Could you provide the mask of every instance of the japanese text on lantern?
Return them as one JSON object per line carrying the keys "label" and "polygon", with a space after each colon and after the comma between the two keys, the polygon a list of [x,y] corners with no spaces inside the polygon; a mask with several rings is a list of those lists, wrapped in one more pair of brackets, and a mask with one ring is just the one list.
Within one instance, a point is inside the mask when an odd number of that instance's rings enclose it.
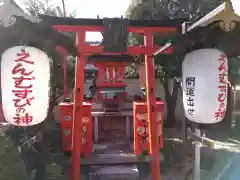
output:
{"label": "japanese text on lantern", "polygon": [[[35,97],[31,96],[32,90],[33,89],[32,82],[36,78],[32,76],[34,62],[27,59],[31,56],[30,55],[25,49],[21,49],[21,51],[16,54],[17,58],[14,61],[14,65],[12,71],[12,78],[14,82],[14,88],[12,91],[13,95],[13,99],[12,100],[14,104],[14,115],[13,119],[16,124],[21,125],[27,125],[31,123],[33,119],[33,117],[27,110],[27,106],[31,106],[31,101],[35,99],[33,98]],[[26,67],[33,67],[30,69],[26,69]]]}
{"label": "japanese text on lantern", "polygon": [[195,93],[195,77],[186,77],[186,89],[185,93],[187,97],[187,107],[188,107],[187,111],[189,115],[193,115],[195,111],[194,103]]}
{"label": "japanese text on lantern", "polygon": [[218,89],[219,89],[218,96],[218,108],[216,112],[215,113],[215,119],[218,120],[220,118],[224,118],[226,109],[225,108],[225,100],[227,97],[227,79],[226,79],[228,74],[226,56],[223,52],[218,59],[219,64],[218,69],[218,80],[219,84]]}

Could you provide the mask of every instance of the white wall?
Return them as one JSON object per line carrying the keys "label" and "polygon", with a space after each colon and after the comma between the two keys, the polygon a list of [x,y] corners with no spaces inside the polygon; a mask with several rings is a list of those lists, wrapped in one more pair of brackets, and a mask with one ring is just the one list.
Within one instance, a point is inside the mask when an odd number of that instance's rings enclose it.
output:
{"label": "white wall", "polygon": [[[135,79],[127,79],[126,81],[125,79],[127,86],[127,90],[128,94],[133,95],[140,94],[138,95],[142,94],[140,87],[140,85],[139,80]],[[176,115],[177,119],[183,119],[185,117],[184,114],[182,100],[182,95],[180,91],[179,93],[177,102],[176,111]],[[155,79],[156,97],[161,97],[164,101],[165,99],[165,95],[164,90],[161,84],[159,79]],[[173,84],[169,85],[172,86],[172,85]]]}

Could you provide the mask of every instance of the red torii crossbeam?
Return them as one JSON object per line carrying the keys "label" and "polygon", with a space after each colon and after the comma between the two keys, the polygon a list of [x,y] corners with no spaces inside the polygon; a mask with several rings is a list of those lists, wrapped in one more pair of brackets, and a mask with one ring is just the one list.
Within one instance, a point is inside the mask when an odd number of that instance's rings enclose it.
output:
{"label": "red torii crossbeam", "polygon": [[[159,47],[155,45],[153,38],[154,33],[160,33],[164,34],[177,32],[181,33],[181,25],[184,19],[166,20],[167,21],[155,20],[129,20],[128,28],[128,32],[132,32],[142,34],[144,37],[144,45],[138,46],[128,46],[127,52],[119,53],[110,53],[104,52],[104,46],[90,46],[85,43],[86,32],[92,31],[97,32],[104,32],[103,19],[86,19],[64,18],[54,17],[43,15],[39,15],[42,20],[43,18],[43,22],[53,26],[56,30],[64,32],[69,31],[77,33],[77,44],[80,54],[76,62],[76,73],[75,80],[74,99],[73,122],[73,135],[72,166],[72,180],[80,180],[80,161],[81,143],[81,129],[82,125],[80,120],[82,116],[81,110],[84,98],[84,71],[85,61],[89,55],[96,54],[108,55],[113,54],[120,55],[125,54],[135,56],[141,54],[145,54],[146,80],[148,121],[150,126],[149,132],[150,138],[150,151],[152,155],[152,180],[160,180],[160,156],[158,142],[157,129],[156,108],[155,85],[154,53]],[[163,52],[166,53],[171,53],[171,48]]]}

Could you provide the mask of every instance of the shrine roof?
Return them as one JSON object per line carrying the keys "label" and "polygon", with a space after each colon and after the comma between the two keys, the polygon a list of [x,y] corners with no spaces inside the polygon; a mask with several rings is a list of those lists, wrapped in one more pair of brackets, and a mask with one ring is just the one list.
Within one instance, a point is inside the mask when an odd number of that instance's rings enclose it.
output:
{"label": "shrine roof", "polygon": [[0,42],[5,42],[0,44],[0,50],[1,54],[5,49],[15,46],[20,45],[31,45],[41,49],[49,53],[50,54],[55,51],[56,46],[60,46],[64,48],[71,54],[76,56],[78,53],[73,40],[69,37],[53,29],[51,26],[44,24],[36,22],[32,22],[29,20],[21,16],[12,16],[12,18],[10,19],[7,27],[3,26],[0,26]]}
{"label": "shrine roof", "polygon": [[[59,17],[44,15],[40,14],[39,16],[42,21],[51,25],[72,25],[76,26],[80,25],[85,26],[103,26],[104,24],[104,19],[93,19],[77,18]],[[172,20],[166,19],[168,20],[129,20],[129,26],[141,27],[157,27],[161,26],[170,27],[178,27],[187,19],[185,18],[178,18],[174,19],[170,19]]]}
{"label": "shrine roof", "polygon": [[172,47],[174,56],[183,55],[195,49],[204,48],[216,48],[223,51],[229,57],[233,57],[240,56],[240,53],[238,48],[240,45],[240,38],[239,34],[240,30],[240,23],[238,22],[236,23],[236,27],[231,32],[227,32],[223,31],[220,27],[220,22],[214,22],[216,23],[212,23],[207,26],[203,27],[197,27],[193,29],[193,30],[182,35],[178,35],[170,41],[163,46],[161,48],[159,52],[158,50],[158,54],[159,54],[166,49],[170,47]]}
{"label": "shrine roof", "polygon": [[184,25],[182,28],[182,34],[177,34],[174,38],[170,40],[163,46],[153,55],[159,54],[169,47],[173,47],[173,53],[176,55],[180,55],[192,50],[195,48],[217,48],[223,51],[230,57],[239,56],[240,54],[238,49],[233,47],[239,47],[240,43],[240,38],[239,34],[240,30],[240,16],[234,12],[233,5],[232,7],[231,1],[226,1],[220,5],[211,12],[205,16],[195,23],[189,26],[187,22],[183,23]]}

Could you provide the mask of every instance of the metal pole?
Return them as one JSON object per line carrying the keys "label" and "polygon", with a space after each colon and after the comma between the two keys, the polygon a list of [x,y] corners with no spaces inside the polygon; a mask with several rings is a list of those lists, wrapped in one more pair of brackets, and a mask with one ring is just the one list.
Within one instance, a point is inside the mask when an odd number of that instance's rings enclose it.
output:
{"label": "metal pole", "polygon": [[235,128],[236,126],[236,118],[238,114],[238,108],[236,107],[237,101],[237,91],[235,86],[232,86],[231,90],[233,91],[233,103],[232,116],[231,129]]}
{"label": "metal pole", "polygon": [[67,55],[65,51],[63,55],[64,57],[63,56],[64,60],[64,97],[67,98],[67,93],[68,95],[67,88],[67,65],[68,67],[67,59]]}
{"label": "metal pole", "polygon": [[63,11],[64,17],[66,17],[66,13],[65,2],[66,1],[62,0]]}
{"label": "metal pole", "polygon": [[[200,156],[201,144],[198,140],[195,145],[195,154],[194,169],[194,176],[193,180],[200,180],[200,159],[201,157]],[[195,131],[195,135],[201,137],[201,133],[200,129],[196,128]]]}

